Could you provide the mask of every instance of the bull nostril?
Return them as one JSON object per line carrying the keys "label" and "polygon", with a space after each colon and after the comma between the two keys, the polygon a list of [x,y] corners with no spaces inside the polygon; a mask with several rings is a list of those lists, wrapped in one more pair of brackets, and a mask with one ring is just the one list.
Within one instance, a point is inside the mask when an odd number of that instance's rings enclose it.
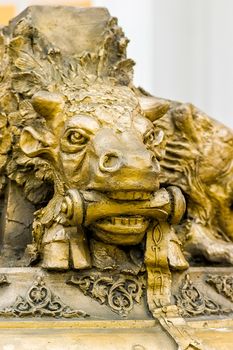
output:
{"label": "bull nostril", "polygon": [[122,161],[122,157],[120,153],[116,151],[109,151],[101,156],[99,162],[99,167],[101,171],[106,172],[114,172],[118,170],[121,166]]}

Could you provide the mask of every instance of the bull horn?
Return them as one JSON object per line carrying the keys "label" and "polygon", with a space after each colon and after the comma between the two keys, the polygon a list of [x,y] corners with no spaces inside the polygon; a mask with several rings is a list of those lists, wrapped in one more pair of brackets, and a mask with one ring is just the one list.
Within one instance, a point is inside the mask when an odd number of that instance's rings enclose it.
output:
{"label": "bull horn", "polygon": [[170,107],[170,102],[166,100],[157,98],[150,96],[140,96],[139,99],[139,103],[147,118],[151,120],[152,122],[160,118],[164,115],[166,114]]}
{"label": "bull horn", "polygon": [[47,91],[40,91],[33,95],[33,96],[31,101],[33,106],[34,110],[42,116],[47,119],[51,119],[60,112],[62,111],[64,104],[64,98],[61,94],[49,92]]}

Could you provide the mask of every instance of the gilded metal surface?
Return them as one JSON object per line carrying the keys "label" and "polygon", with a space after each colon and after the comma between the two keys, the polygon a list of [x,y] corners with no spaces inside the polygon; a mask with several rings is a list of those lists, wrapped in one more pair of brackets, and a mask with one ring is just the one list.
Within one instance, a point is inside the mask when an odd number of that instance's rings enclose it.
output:
{"label": "gilded metal surface", "polygon": [[[66,7],[31,6],[0,31],[0,133],[1,243],[0,267],[12,269],[16,285],[27,287],[17,279],[23,271],[13,269],[27,267],[28,271],[42,268],[66,301],[67,294],[73,306],[79,299],[85,307],[82,313],[60,301],[47,287],[43,277],[37,279],[24,298],[18,299],[7,307],[5,288],[0,289],[4,298],[0,302],[1,316],[16,316],[79,317],[95,311],[99,318],[110,319],[150,317],[155,319],[172,339],[171,350],[176,345],[181,349],[207,349],[196,338],[174,304],[174,296],[183,309],[183,316],[224,315],[226,309],[232,310],[231,282],[211,276],[206,280],[205,266],[211,263],[233,265],[232,195],[233,191],[233,132],[191,105],[154,97],[142,89],[134,86],[132,79],[134,62],[126,56],[127,39],[114,18],[103,8],[82,9]],[[212,299],[187,279],[182,287],[183,271],[198,264],[202,266],[201,277],[215,287],[219,300]],[[132,349],[147,349],[144,343],[134,342]],[[18,297],[10,284],[8,288],[11,299]],[[174,286],[180,288],[181,296],[173,294]],[[85,312],[90,306],[92,312]],[[205,288],[211,287],[205,282]]]}

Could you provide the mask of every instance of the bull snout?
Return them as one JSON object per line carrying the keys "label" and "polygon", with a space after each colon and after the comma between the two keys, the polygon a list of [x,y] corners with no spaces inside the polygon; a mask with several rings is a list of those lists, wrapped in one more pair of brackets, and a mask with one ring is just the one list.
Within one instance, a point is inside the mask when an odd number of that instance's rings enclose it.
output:
{"label": "bull snout", "polygon": [[143,142],[143,138],[134,131],[127,131],[117,132],[107,128],[100,130],[92,141],[92,147],[90,151],[90,181],[87,187],[89,189],[112,192],[113,191],[131,191],[152,192],[158,189],[158,180],[160,171],[160,167],[158,162],[151,150],[149,150]]}
{"label": "bull snout", "polygon": [[111,150],[106,152],[105,152],[100,156],[99,163],[99,169],[103,172],[112,173],[116,172],[122,168],[126,167],[130,169],[137,169],[145,171],[153,171],[157,174],[160,170],[159,164],[155,156],[151,152],[147,151],[135,153],[128,152],[124,156],[123,152],[116,150]]}
{"label": "bull snout", "polygon": [[134,153],[135,152],[129,152],[126,157],[125,159],[125,163],[124,165],[128,168],[133,169],[137,169],[140,171],[152,173],[157,174],[160,172],[160,167],[158,162],[156,158],[151,151],[145,150],[147,149],[143,149]]}

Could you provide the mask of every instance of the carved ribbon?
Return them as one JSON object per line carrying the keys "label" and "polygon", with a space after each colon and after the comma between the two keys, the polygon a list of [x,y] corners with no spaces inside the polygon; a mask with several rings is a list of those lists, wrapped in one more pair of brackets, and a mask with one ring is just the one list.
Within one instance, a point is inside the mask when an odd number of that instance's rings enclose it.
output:
{"label": "carved ribbon", "polygon": [[164,222],[161,223],[155,222],[149,229],[147,233],[146,249],[145,256],[145,263],[146,265],[148,278],[147,295],[148,306],[152,313],[155,308],[170,304],[171,290],[171,273],[169,268],[167,256],[168,256],[168,243],[169,239],[170,225]]}

